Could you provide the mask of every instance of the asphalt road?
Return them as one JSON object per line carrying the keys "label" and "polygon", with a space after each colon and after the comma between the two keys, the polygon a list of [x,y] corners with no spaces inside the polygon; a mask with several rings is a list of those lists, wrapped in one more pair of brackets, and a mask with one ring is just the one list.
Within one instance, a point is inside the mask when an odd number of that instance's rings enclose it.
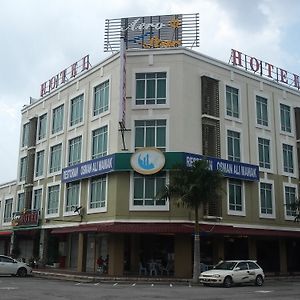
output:
{"label": "asphalt road", "polygon": [[30,277],[25,278],[11,277],[0,277],[0,300],[25,300],[29,299],[44,300],[69,300],[86,299],[91,300],[96,299],[106,300],[131,299],[137,300],[164,299],[180,300],[191,299],[208,299],[212,300],[227,299],[241,299],[245,300],[249,299],[253,300],[260,299],[275,299],[282,300],[289,299],[291,300],[300,299],[300,279],[287,279],[281,280],[277,279],[267,280],[263,287],[247,286],[240,286],[227,289],[222,287],[217,287],[191,286],[188,284],[175,284],[138,283],[130,282],[125,283],[111,282],[107,283],[99,282],[78,282]]}

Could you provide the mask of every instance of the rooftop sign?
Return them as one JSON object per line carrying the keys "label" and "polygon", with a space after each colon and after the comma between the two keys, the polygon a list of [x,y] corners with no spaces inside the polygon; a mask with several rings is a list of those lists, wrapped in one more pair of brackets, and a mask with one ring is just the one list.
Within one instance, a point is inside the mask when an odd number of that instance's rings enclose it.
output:
{"label": "rooftop sign", "polygon": [[199,47],[199,14],[180,14],[178,15],[144,16],[145,17],[132,17],[117,19],[106,20],[105,25],[105,39],[104,52],[119,51],[120,47],[120,39],[123,38],[125,42],[126,49],[135,48],[149,49],[150,48],[166,48],[183,46],[188,47]]}
{"label": "rooftop sign", "polygon": [[86,55],[80,60],[72,64],[72,65],[55,75],[50,79],[41,84],[40,96],[42,97],[49,93],[56,88],[61,85],[68,82],[69,80],[74,78],[80,73],[84,71],[89,69],[90,65],[89,60],[89,55]]}
{"label": "rooftop sign", "polygon": [[231,54],[230,62],[235,66],[242,68],[246,70],[275,81],[279,83],[285,84],[291,87],[295,88],[299,90],[300,88],[300,82],[299,75],[291,73],[284,69],[277,67],[270,63],[260,60],[255,57],[249,56],[240,52],[236,50],[232,49]]}

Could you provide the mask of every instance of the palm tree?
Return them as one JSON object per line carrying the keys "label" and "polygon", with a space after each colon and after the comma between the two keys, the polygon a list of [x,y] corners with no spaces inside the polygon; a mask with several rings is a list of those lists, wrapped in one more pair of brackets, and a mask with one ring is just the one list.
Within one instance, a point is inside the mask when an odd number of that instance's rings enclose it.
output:
{"label": "palm tree", "polygon": [[174,167],[170,175],[170,183],[164,187],[164,188],[159,194],[160,199],[166,199],[170,200],[175,198],[178,206],[189,208],[194,210],[195,223],[194,234],[194,253],[193,276],[193,282],[197,282],[200,274],[200,240],[199,236],[200,232],[199,223],[199,209],[204,207],[211,201],[219,198],[221,193],[222,175],[219,171],[213,171],[209,169],[208,161],[204,160],[198,160],[190,167],[182,166]]}

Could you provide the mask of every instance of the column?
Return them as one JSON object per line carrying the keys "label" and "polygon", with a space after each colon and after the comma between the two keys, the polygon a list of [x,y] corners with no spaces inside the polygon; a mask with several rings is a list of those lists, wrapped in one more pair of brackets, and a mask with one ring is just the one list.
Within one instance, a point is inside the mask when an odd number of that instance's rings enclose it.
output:
{"label": "column", "polygon": [[280,274],[287,274],[287,257],[286,240],[282,238],[279,241],[280,260]]}
{"label": "column", "polygon": [[86,249],[87,251],[86,242],[86,234],[82,232],[79,232],[78,246],[78,250],[77,267],[77,271],[80,272],[85,272],[86,270]]}
{"label": "column", "polygon": [[130,241],[130,261],[131,265],[130,266],[130,271],[137,273],[139,269],[139,262],[140,258],[139,255],[139,246],[140,236],[137,234],[132,234],[130,238],[131,238]]}
{"label": "column", "polygon": [[250,236],[249,238],[248,236],[248,245],[249,255],[249,259],[253,260],[257,260],[257,255],[256,240],[255,238]]}
{"label": "column", "polygon": [[48,230],[44,229],[41,229],[40,232],[39,250],[39,258],[38,265],[39,267],[43,267],[46,265],[48,258],[48,242],[49,234]]}
{"label": "column", "polygon": [[113,276],[121,276],[123,275],[124,265],[124,242],[123,235],[121,234],[111,234],[109,237],[108,245],[109,261],[108,271],[108,275]]}
{"label": "column", "polygon": [[225,259],[224,254],[224,241],[223,237],[219,236],[214,236],[213,239],[213,263],[214,265],[218,263],[220,260],[224,260]]}
{"label": "column", "polygon": [[192,276],[193,261],[192,256],[192,238],[190,234],[186,234],[184,235],[176,235],[175,238],[175,251],[174,272],[174,276],[180,278],[191,278]]}

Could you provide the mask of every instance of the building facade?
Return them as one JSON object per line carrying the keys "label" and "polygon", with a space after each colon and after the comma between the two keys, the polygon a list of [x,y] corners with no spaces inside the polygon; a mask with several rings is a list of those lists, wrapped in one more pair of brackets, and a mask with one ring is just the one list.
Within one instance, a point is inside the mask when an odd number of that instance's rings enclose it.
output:
{"label": "building facade", "polygon": [[[168,201],[155,199],[156,192],[168,182],[170,169],[177,163],[190,164],[196,159],[207,157],[212,165],[224,173],[224,194],[221,202],[212,203],[201,212],[201,261],[209,265],[215,264],[219,259],[256,258],[267,272],[287,273],[300,271],[300,225],[294,221],[296,213],[289,204],[294,203],[298,196],[299,173],[298,146],[300,131],[299,107],[300,99],[298,90],[187,49],[179,47],[172,49],[158,49],[128,50],[126,54],[126,109],[122,112],[121,95],[120,54],[115,54],[66,83],[50,91],[23,109],[20,140],[18,175],[16,183],[1,186],[1,219],[0,246],[3,252],[14,252],[28,259],[34,257],[47,264],[59,263],[61,267],[96,273],[98,258],[108,258],[108,275],[138,274],[150,261],[159,262],[165,269],[154,269],[151,275],[167,274],[177,277],[191,277],[193,261],[193,212]],[[149,152],[158,150],[165,162],[156,173],[143,173],[133,167],[133,157],[146,168],[149,164]],[[125,117],[122,131],[119,122],[120,112]]]}

